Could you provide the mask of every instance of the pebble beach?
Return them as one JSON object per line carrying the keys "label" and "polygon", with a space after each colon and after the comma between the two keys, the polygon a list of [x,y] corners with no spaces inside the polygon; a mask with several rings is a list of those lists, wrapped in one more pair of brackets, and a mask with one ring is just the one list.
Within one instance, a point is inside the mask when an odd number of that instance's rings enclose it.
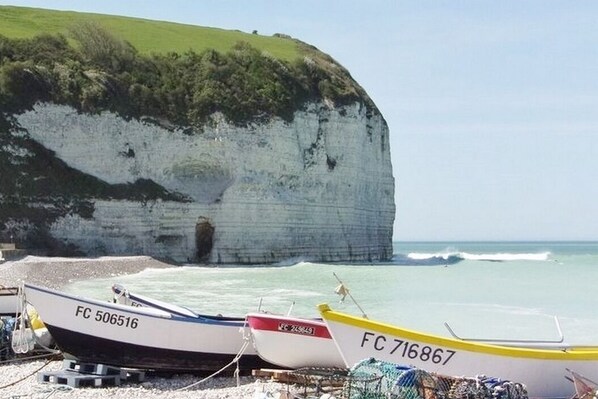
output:
{"label": "pebble beach", "polygon": [[0,366],[0,398],[16,398],[20,397],[37,398],[101,398],[105,397],[126,399],[143,398],[202,399],[235,398],[247,399],[286,398],[288,390],[294,389],[284,384],[256,379],[252,377],[240,377],[239,387],[235,378],[221,377],[213,378],[196,386],[190,386],[200,381],[199,377],[188,375],[180,375],[169,378],[148,376],[144,382],[138,383],[125,383],[116,387],[96,387],[74,388],[64,385],[38,382],[37,375],[39,371],[53,371],[61,369],[62,361],[53,361],[35,360]]}
{"label": "pebble beach", "polygon": [[37,373],[60,370],[62,366],[62,361],[54,361],[36,360],[1,365],[0,370],[0,398],[4,399],[24,397],[31,398],[119,398],[126,399],[143,398],[202,399],[235,398],[248,399],[285,398],[287,390],[293,388],[284,384],[256,379],[252,377],[240,377],[239,387],[235,378],[221,377],[214,378],[195,386],[190,385],[197,383],[201,378],[189,375],[179,375],[168,378],[153,376],[149,376],[142,383],[127,383],[114,387],[96,387],[74,388],[64,385],[38,382]]}
{"label": "pebble beach", "polygon": [[[243,376],[238,379],[230,377],[214,377],[198,384],[202,377],[187,375],[176,375],[167,378],[148,374],[142,383],[125,383],[116,387],[72,388],[68,386],[42,382],[38,382],[38,373],[56,371],[62,369],[62,360],[20,360],[13,362],[0,362],[0,399],[25,397],[30,398],[74,398],[102,398],[106,397],[127,399],[142,398],[245,398],[283,398],[292,397],[286,393],[293,388],[285,384]],[[0,286],[17,286],[25,281],[55,289],[59,289],[76,280],[81,280],[137,273],[148,268],[166,268],[175,266],[146,256],[124,257],[103,257],[91,259],[73,258],[51,258],[28,256],[18,260],[8,261],[0,264]]]}

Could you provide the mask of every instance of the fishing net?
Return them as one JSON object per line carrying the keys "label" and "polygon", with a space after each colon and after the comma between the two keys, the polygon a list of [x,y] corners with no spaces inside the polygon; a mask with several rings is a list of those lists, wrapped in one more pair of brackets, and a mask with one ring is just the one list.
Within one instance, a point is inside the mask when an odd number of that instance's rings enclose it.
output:
{"label": "fishing net", "polygon": [[349,377],[347,382],[343,388],[343,398],[352,399],[362,399],[389,398],[387,394],[391,392],[394,384],[403,371],[397,365],[370,358],[362,361],[353,366],[349,371]]}
{"label": "fishing net", "polygon": [[504,399],[524,399],[528,397],[526,388],[523,384],[481,375],[474,378],[453,378],[454,381],[449,392],[449,399],[483,399],[487,398]]}
{"label": "fishing net", "polygon": [[446,376],[428,372],[418,368],[407,366],[402,366],[370,358],[358,363],[349,370],[347,381],[343,388],[342,398],[351,399],[480,399],[527,399],[527,392],[524,385],[491,377],[479,376],[472,378]]}
{"label": "fishing net", "polygon": [[0,318],[0,360],[5,360],[11,358],[14,354],[11,348],[11,340],[12,332],[14,328],[15,324],[15,318]]}

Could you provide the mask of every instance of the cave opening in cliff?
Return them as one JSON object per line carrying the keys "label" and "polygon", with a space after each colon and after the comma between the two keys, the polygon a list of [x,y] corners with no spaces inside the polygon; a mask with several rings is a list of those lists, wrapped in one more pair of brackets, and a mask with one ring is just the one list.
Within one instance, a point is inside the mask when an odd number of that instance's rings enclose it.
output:
{"label": "cave opening in cliff", "polygon": [[197,222],[195,230],[196,252],[196,256],[199,261],[204,261],[208,259],[212,249],[213,245],[213,238],[214,228],[207,218],[203,217],[199,217]]}

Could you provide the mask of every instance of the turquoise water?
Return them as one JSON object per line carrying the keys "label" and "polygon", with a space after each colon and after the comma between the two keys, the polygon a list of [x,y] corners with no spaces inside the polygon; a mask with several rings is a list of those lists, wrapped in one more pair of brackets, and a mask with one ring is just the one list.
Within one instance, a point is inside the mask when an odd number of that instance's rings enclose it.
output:
{"label": "turquoise water", "polygon": [[70,292],[105,300],[110,298],[110,288],[113,283],[121,283],[131,291],[191,308],[202,313],[240,315],[257,310],[261,301],[261,310],[310,317],[317,317],[316,304],[327,303],[334,309],[357,315],[362,313],[348,298],[341,304],[334,290],[339,284],[333,273],[341,279],[369,318],[446,336],[450,335],[444,325],[447,321],[457,334],[466,338],[525,339],[554,340],[560,338],[553,317],[557,316],[566,341],[571,344],[598,344],[598,303],[596,286],[598,282],[598,243],[521,243],[396,243],[392,262],[372,264],[326,264],[303,262],[290,265],[240,267],[207,267],[189,266],[147,270],[134,275],[77,282],[65,288]]}

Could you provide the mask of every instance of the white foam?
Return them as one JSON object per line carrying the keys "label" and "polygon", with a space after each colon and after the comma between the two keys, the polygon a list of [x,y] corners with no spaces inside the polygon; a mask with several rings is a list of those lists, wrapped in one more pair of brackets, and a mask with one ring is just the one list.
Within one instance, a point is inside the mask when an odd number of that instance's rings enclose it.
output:
{"label": "white foam", "polygon": [[422,260],[438,258],[447,259],[450,257],[458,257],[461,255],[457,252],[443,252],[441,253],[410,253],[409,252],[408,257],[415,260]]}
{"label": "white foam", "polygon": [[437,253],[409,253],[408,257],[415,260],[422,260],[438,258],[447,259],[451,257],[457,257],[465,260],[486,261],[545,261],[549,260],[551,254],[550,252],[530,253],[500,253],[478,254],[463,252],[439,252]]}
{"label": "white foam", "polygon": [[549,260],[550,252],[533,253],[502,253],[480,254],[474,254],[463,252],[459,254],[463,259],[468,260],[496,261],[516,261],[520,260],[535,261],[544,261]]}

